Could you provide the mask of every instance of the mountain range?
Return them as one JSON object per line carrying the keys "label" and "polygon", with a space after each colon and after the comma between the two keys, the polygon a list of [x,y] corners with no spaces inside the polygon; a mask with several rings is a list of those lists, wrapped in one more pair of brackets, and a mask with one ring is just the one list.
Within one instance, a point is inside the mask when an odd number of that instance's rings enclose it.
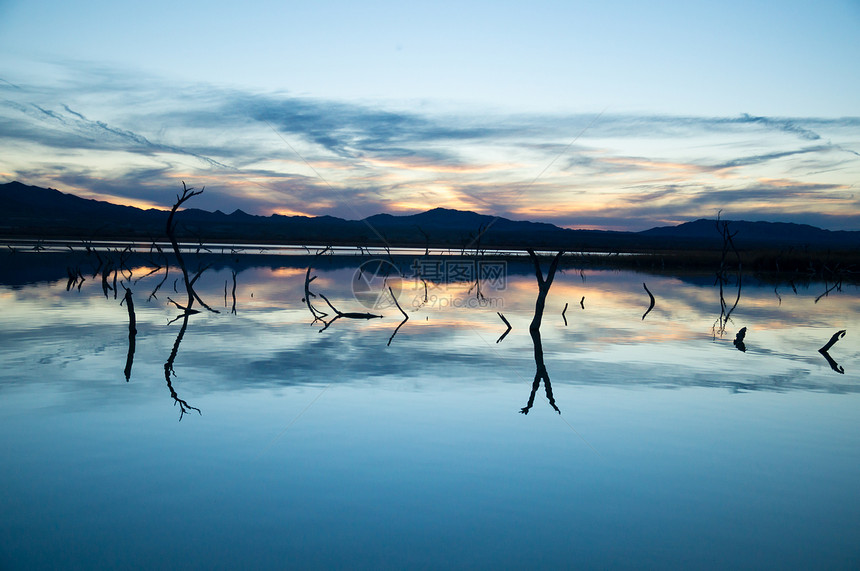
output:
{"label": "mountain range", "polygon": [[[401,246],[455,248],[563,249],[569,251],[624,251],[710,249],[723,246],[715,220],[700,219],[675,226],[660,227],[640,232],[621,232],[565,229],[546,223],[510,220],[471,212],[439,208],[412,215],[379,214],[360,220],[346,220],[329,216],[256,216],[237,210],[230,214],[187,208],[176,213],[177,235],[182,241],[323,245]],[[87,240],[110,239],[159,240],[165,238],[166,211],[154,209],[147,210],[79,197],[53,189],[11,182],[0,185],[0,237]],[[804,224],[736,221],[728,221],[737,248],[796,248],[858,251],[860,247],[860,232],[825,230]]]}

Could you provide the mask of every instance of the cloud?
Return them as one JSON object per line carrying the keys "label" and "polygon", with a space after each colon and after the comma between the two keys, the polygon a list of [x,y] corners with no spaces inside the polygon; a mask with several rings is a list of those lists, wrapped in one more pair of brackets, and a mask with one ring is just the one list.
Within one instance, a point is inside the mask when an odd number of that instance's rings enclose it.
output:
{"label": "cloud", "polygon": [[777,119],[765,117],[755,117],[745,113],[737,121],[740,123],[747,123],[760,124],[772,128],[796,135],[805,140],[817,140],[821,138],[818,134],[810,129],[802,127],[793,121],[784,119]]}
{"label": "cloud", "polygon": [[[208,190],[201,208],[266,214],[280,210],[360,218],[381,211],[412,212],[439,206],[474,209],[489,214],[513,213],[542,220],[575,223],[639,226],[646,223],[702,216],[730,204],[753,211],[766,201],[792,216],[803,207],[827,220],[852,222],[852,212],[860,212],[851,188],[860,175],[860,155],[852,149],[860,135],[860,118],[785,118],[749,115],[710,117],[615,114],[511,114],[437,112],[431,107],[405,110],[364,103],[295,96],[289,93],[260,93],[195,84],[181,85],[105,68],[81,66],[80,71],[52,85],[0,82],[0,171],[30,184],[44,183],[122,200],[169,205],[181,180]],[[834,213],[835,203],[847,212]]]}
{"label": "cloud", "polygon": [[745,166],[755,165],[774,160],[799,155],[812,153],[829,152],[835,148],[830,145],[819,145],[821,146],[807,147],[793,150],[750,156],[736,158],[723,163],[714,165],[713,168],[719,170]]}

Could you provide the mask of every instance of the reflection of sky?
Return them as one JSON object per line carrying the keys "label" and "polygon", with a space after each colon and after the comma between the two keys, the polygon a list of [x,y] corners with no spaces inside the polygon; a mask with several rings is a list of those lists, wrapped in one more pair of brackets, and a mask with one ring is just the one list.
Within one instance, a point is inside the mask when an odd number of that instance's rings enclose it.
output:
{"label": "reflection of sky", "polygon": [[[304,272],[292,268],[243,270],[237,277],[237,315],[230,315],[232,278],[228,270],[206,272],[197,289],[223,313],[193,315],[177,363],[207,371],[222,388],[248,383],[299,384],[336,378],[356,360],[365,362],[351,373],[350,382],[381,374],[419,376],[425,366],[468,367],[497,360],[512,368],[499,376],[519,381],[530,374],[521,366],[532,359],[530,338],[525,334],[534,308],[534,277],[511,274],[503,291],[484,285],[485,301],[478,302],[472,283],[430,283],[425,304],[423,283],[404,278],[398,300],[410,316],[389,347],[384,346],[402,317],[394,306],[368,310],[385,316],[368,321],[342,319],[320,334],[321,324],[313,325],[303,301]],[[715,328],[720,309],[717,288],[689,284],[674,278],[605,271],[566,271],[557,275],[547,305],[542,334],[549,365],[559,383],[626,383],[629,370],[637,370],[642,382],[698,384],[713,371],[749,382],[751,368],[764,378],[772,375],[803,378],[801,385],[829,390],[836,381],[817,351],[837,329],[852,329],[860,308],[852,286],[813,303],[825,288],[823,284],[798,289],[796,296],[786,285],[778,298],[772,286],[747,284],[723,336]],[[42,362],[66,365],[99,355],[100,368],[105,367],[102,354],[111,348],[111,359],[123,361],[127,335],[127,311],[111,298],[104,299],[98,278],[86,281],[81,292],[67,292],[60,281],[51,287],[9,289],[2,291],[5,354],[17,364]],[[159,291],[157,300],[147,303],[145,299],[163,274],[156,273],[133,285],[137,314],[137,367],[169,351],[179,324],[164,325],[176,312],[162,303],[169,297],[185,299],[172,291],[172,277]],[[310,291],[323,293],[340,311],[369,311],[355,300],[349,288],[355,270],[314,270]],[[859,353],[849,335],[830,351],[848,363]],[[741,327],[747,327],[747,355],[734,350],[730,342]],[[494,343],[505,327],[495,312],[500,311],[514,328],[502,344]],[[646,281],[657,300],[654,310],[642,321],[649,300],[641,282]],[[334,316],[319,296],[312,303]],[[239,382],[243,371],[254,371],[247,381]],[[736,291],[727,290],[726,296],[732,304]],[[560,315],[566,302],[567,327]],[[651,362],[651,374],[640,366]]]}
{"label": "reflection of sky", "polygon": [[[720,308],[715,289],[675,278],[625,272],[559,272],[549,295],[541,331],[545,359],[561,417],[550,409],[541,386],[528,416],[517,413],[527,401],[536,366],[528,330],[536,292],[533,275],[511,275],[499,308],[411,307],[409,300],[424,289],[406,280],[399,300],[410,317],[388,347],[386,343],[402,317],[393,306],[375,321],[340,319],[322,333],[302,302],[304,271],[250,268],[237,276],[237,315],[229,314],[231,272],[209,270],[200,280],[199,294],[221,313],[192,315],[175,363],[174,389],[203,415],[192,412],[179,423],[165,384],[163,367],[179,329],[166,296],[185,298],[166,283],[157,301],[145,302],[158,274],[133,284],[137,321],[137,349],[130,383],[122,375],[127,349],[127,310],[89,279],[80,291],[66,292],[64,281],[0,289],[0,453],[11,462],[0,474],[4,567],[111,566],[131,558],[142,566],[228,565],[331,567],[621,566],[646,560],[657,566],[695,566],[705,557],[719,566],[840,565],[856,554],[860,433],[857,427],[857,295],[851,286],[813,303],[820,286],[774,295],[772,286],[747,285],[724,337],[711,333]],[[313,269],[312,291],[325,294],[340,311],[364,311],[349,292],[353,269]],[[839,328],[849,332],[830,352],[847,371],[838,376],[816,351]],[[472,297],[467,284],[438,285],[436,294],[463,300]],[[746,354],[730,344],[739,327],[748,327]],[[514,327],[504,342],[495,342],[505,328],[495,311],[501,311]],[[643,280],[656,297],[656,308],[642,321],[648,302]]]}

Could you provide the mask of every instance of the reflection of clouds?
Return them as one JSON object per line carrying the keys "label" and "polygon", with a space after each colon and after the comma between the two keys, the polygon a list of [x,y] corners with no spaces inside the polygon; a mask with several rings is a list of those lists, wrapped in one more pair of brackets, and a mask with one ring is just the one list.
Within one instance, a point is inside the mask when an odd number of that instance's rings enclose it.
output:
{"label": "reflection of clouds", "polygon": [[[733,315],[734,329],[748,327],[746,354],[731,347],[732,332],[721,339],[713,339],[710,328],[719,311],[718,294],[705,275],[698,282],[630,272],[588,270],[584,283],[576,270],[558,274],[549,296],[542,333],[545,356],[555,384],[608,384],[624,386],[696,386],[780,390],[857,390],[837,383],[817,351],[835,329],[857,329],[860,301],[853,286],[813,304],[819,287],[800,288],[798,296],[785,289],[780,305],[770,285],[746,283],[739,307]],[[504,326],[492,308],[425,307],[413,313],[390,347],[385,344],[401,317],[393,308],[383,319],[370,322],[343,320],[321,334],[301,302],[305,271],[295,268],[256,267],[239,272],[239,315],[194,315],[176,362],[184,396],[193,401],[200,393],[286,385],[341,383],[378,383],[396,379],[461,378],[491,378],[508,382],[525,382],[533,376],[533,350],[527,331],[536,293],[532,275],[510,274],[502,310],[514,328],[501,346],[494,343]],[[36,376],[50,383],[61,370],[66,388],[114,392],[121,379],[127,340],[127,313],[117,300],[105,299],[96,280],[88,280],[81,292],[65,292],[64,282],[0,290],[0,327],[5,386]],[[167,355],[178,329],[165,323],[176,313],[163,299],[146,303],[144,291],[160,277],[156,274],[134,286],[138,331],[133,384],[154,381],[153,390],[161,396],[158,368]],[[349,285],[355,269],[314,267],[321,289],[349,310],[356,306]],[[209,304],[219,305],[230,270],[211,270],[201,276],[199,293]],[[847,368],[849,378],[860,352],[850,336],[833,348],[834,357]],[[645,280],[657,298],[657,307],[644,323],[640,318],[648,299],[641,286]],[[423,293],[423,286],[405,282],[401,297]],[[453,295],[468,296],[468,283],[451,284]],[[568,327],[564,326],[559,312],[568,301]],[[585,311],[577,303],[585,295]]]}

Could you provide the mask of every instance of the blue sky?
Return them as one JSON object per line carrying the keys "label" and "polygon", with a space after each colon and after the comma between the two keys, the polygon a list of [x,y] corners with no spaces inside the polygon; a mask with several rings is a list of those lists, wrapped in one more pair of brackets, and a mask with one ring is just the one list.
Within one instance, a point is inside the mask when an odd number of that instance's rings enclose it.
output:
{"label": "blue sky", "polygon": [[153,2],[138,6],[114,2],[52,2],[0,0],[0,182],[15,180],[137,206],[169,206],[182,180],[206,190],[194,206],[210,210],[320,214],[357,218],[379,212],[408,213],[444,206],[581,228],[640,229],[714,215],[722,208],[723,217],[806,222],[833,229],[860,229],[860,73],[860,1],[722,3],[546,2],[397,3]]}

